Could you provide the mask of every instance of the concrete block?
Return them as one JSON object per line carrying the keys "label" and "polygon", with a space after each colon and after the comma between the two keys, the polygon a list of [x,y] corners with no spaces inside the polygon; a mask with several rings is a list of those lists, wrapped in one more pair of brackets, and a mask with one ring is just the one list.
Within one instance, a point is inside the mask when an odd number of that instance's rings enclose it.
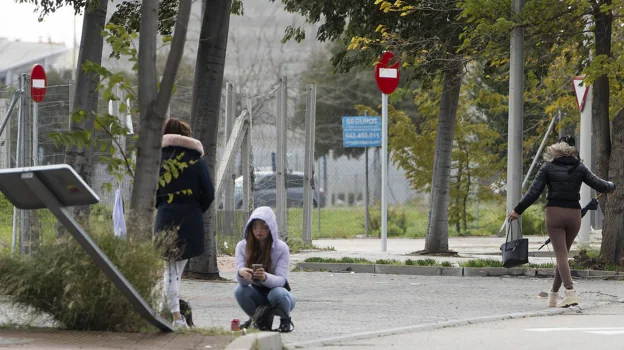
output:
{"label": "concrete block", "polygon": [[604,277],[615,276],[619,274],[615,271],[611,271],[593,270],[588,270],[589,276],[592,277]]}
{"label": "concrete block", "polygon": [[267,332],[262,332],[260,333],[254,333],[237,338],[231,343],[226,347],[226,350],[281,350],[283,347],[281,336],[279,333]]}
{"label": "concrete block", "polygon": [[391,274],[408,275],[412,275],[435,276],[440,275],[439,271],[439,267],[433,266],[425,266],[403,265],[395,265],[375,264],[375,273],[382,274]]}
{"label": "concrete block", "polygon": [[507,268],[484,268],[468,267],[464,267],[464,276],[471,277],[497,277],[507,275],[509,274]]}
{"label": "concrete block", "polygon": [[537,268],[536,271],[536,277],[551,278],[553,278],[555,274],[555,269],[553,268]]}
{"label": "concrete block", "polygon": [[375,264],[360,264],[338,263],[307,263],[303,262],[297,264],[297,268],[305,270],[319,271],[340,272],[372,273],[376,272],[375,271]]}
{"label": "concrete block", "polygon": [[438,267],[440,275],[443,276],[460,276],[460,277],[464,275],[464,269],[460,267]]}
{"label": "concrete block", "polygon": [[516,267],[518,268],[513,268],[507,269],[508,271],[508,275],[513,276],[520,276],[535,277],[536,275],[536,269],[534,268],[528,268]]}
{"label": "concrete block", "polygon": [[571,270],[571,276],[574,277],[589,277],[589,270]]}

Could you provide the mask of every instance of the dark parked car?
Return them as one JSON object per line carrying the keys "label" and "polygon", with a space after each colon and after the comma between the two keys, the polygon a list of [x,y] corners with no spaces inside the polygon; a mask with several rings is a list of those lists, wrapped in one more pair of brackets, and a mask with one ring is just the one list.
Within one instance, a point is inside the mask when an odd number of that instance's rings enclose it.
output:
{"label": "dark parked car", "polygon": [[[276,173],[269,171],[259,171],[255,173],[255,182],[253,190],[254,204],[255,208],[262,206],[276,207]],[[303,207],[304,179],[303,172],[292,172],[287,174],[286,178],[287,200],[287,207]],[[242,175],[235,180],[235,188],[234,192],[235,204],[235,208],[241,208],[243,195],[242,190],[243,180]],[[322,208],[325,203],[325,198],[323,189],[319,187],[318,191],[313,186],[313,206],[317,207],[320,202]]]}

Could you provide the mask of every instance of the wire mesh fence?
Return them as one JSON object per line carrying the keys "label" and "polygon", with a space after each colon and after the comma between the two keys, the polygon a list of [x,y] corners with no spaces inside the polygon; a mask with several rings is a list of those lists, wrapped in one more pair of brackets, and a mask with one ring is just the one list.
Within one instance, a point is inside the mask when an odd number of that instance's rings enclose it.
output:
{"label": "wire mesh fence", "polygon": [[[278,124],[280,80],[276,82],[263,93],[252,96],[233,87],[233,115],[238,116],[245,110],[251,110],[250,133],[251,142],[253,197],[254,207],[269,206],[277,211],[278,147],[278,134],[284,133],[286,154],[285,173],[286,234],[289,240],[298,240],[302,238],[304,218],[303,207],[303,191],[307,184],[304,174],[306,150],[305,145],[306,100],[310,92],[308,87],[291,86],[286,88],[286,126],[283,131]],[[312,238],[349,238],[365,235],[366,192],[369,200],[369,237],[380,237],[381,157],[379,148],[371,148],[358,157],[333,154],[350,154],[338,149],[322,155],[317,154],[313,166]],[[25,137],[24,164],[56,164],[64,162],[64,151],[55,145],[49,134],[70,130],[69,116],[74,85],[69,81],[60,80],[48,86],[45,100],[37,105],[37,127],[33,129],[33,104],[27,88],[23,105]],[[429,195],[413,191],[403,171],[390,163],[388,168],[389,236],[423,237],[426,233]],[[230,194],[233,207],[230,211],[223,207],[224,197],[217,199],[217,247],[230,254],[241,237],[250,212],[243,205],[243,170],[240,150],[236,155],[230,184],[233,188]],[[111,212],[114,200],[114,191],[108,190],[106,184],[113,184],[113,190],[120,187],[124,201],[130,199],[132,179],[128,175],[120,181],[110,174],[105,163],[99,162],[96,153],[91,186],[101,198],[101,203],[94,207],[93,219],[112,226]],[[497,229],[503,212],[498,201],[487,202],[471,200],[472,204],[467,209],[470,213],[469,229],[492,234]],[[20,103],[16,103],[7,121],[5,131],[0,134],[0,168],[17,167],[18,120]],[[57,224],[53,216],[44,210],[35,214],[26,214],[26,227],[30,227],[27,234],[46,239],[55,237]],[[192,85],[179,84],[171,101],[169,115],[190,122],[192,99]],[[0,204],[0,244],[5,248],[9,248],[13,232],[13,206],[6,200]],[[223,90],[219,120],[217,158],[223,158],[226,141],[225,123],[228,91]],[[5,116],[16,93],[20,91],[19,80],[0,88],[0,119]],[[98,106],[98,113],[107,113],[108,105],[103,99]],[[37,144],[33,146],[33,132],[37,133]],[[316,141],[329,136],[317,133]],[[321,130],[324,126],[317,123],[314,128]]]}

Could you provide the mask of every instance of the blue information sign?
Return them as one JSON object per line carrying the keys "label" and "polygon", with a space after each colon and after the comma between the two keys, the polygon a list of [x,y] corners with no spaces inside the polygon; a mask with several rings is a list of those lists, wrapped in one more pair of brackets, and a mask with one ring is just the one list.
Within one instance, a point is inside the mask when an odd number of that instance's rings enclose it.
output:
{"label": "blue information sign", "polygon": [[343,135],[343,147],[377,147],[381,146],[382,131],[381,118],[378,116],[347,116],[342,117]]}

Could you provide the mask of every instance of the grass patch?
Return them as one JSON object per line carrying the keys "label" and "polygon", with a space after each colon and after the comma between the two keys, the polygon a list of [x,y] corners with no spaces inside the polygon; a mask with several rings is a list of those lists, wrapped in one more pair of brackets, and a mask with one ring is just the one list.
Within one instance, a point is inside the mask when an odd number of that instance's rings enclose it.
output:
{"label": "grass patch", "polygon": [[531,268],[542,268],[546,269],[551,268],[551,269],[555,267],[556,266],[552,263],[548,263],[536,264],[529,263],[531,264],[525,265],[522,266],[527,266]]}
{"label": "grass patch", "polygon": [[599,257],[600,255],[600,251],[596,249],[581,249],[573,259],[569,261],[570,266],[572,269],[583,270],[592,270],[615,271],[622,271],[622,267],[619,267],[615,265],[607,265],[600,261]]}
{"label": "grass patch", "polygon": [[[176,333],[187,334],[197,334],[207,336],[238,336],[242,335],[242,332],[232,331],[228,329],[215,327],[209,328],[191,327],[193,328],[182,328],[176,331]],[[252,328],[247,330],[247,334],[259,332]]]}
{"label": "grass patch", "polygon": [[462,267],[475,268],[496,267],[503,267],[502,262],[497,260],[491,259],[473,259],[475,260],[470,260],[460,263],[461,268]]}
{"label": "grass patch", "polygon": [[375,264],[384,265],[404,265],[404,262],[399,260],[393,259],[380,259],[376,260]]}
{"label": "grass patch", "polygon": [[438,266],[439,263],[435,260],[433,259],[420,259],[416,260],[408,259],[405,261],[405,265],[425,266]]}
{"label": "grass patch", "polygon": [[[319,228],[319,209],[314,209],[313,214],[313,224],[312,235],[313,239],[338,238],[347,239],[356,237],[364,234],[365,208],[361,207],[336,207],[320,209],[320,232]],[[426,232],[429,208],[427,203],[423,201],[414,201],[402,206],[390,206],[388,210],[397,213],[397,222],[388,226],[389,236],[393,237],[414,238],[422,238],[426,236]],[[460,234],[456,231],[454,225],[449,226],[449,236],[487,236],[496,235],[505,216],[505,206],[495,200],[490,202],[480,202],[479,209],[479,221],[473,220],[468,222],[466,231],[462,226]],[[288,229],[289,237],[301,237],[303,212],[301,208],[288,208]],[[372,222],[379,214],[377,213],[378,207],[372,205],[369,209],[371,221],[370,237],[379,237],[379,233],[373,231]],[[531,222],[543,222],[543,217],[537,212],[530,217]],[[469,210],[470,214],[476,212],[476,206],[472,205]],[[403,214],[406,222],[403,222]]]}
{"label": "grass patch", "polygon": [[312,257],[304,259],[304,262],[315,263],[339,263],[362,264],[374,264],[374,262],[373,261],[361,258],[356,258],[344,257],[340,259],[330,258]]}
{"label": "grass patch", "polygon": [[[309,257],[304,260],[304,262],[315,263],[335,263],[358,264],[398,265],[411,266],[427,266],[450,267],[454,267],[454,264],[448,261],[439,261],[432,259],[408,259],[404,261],[393,259],[380,259],[375,261],[359,258],[344,257],[339,259],[333,258]],[[473,259],[459,263],[459,267],[474,268],[502,268],[503,266],[501,261],[493,259]],[[570,261],[571,268],[580,270],[586,270],[590,269],[595,270],[619,271],[618,267],[614,266],[608,266],[598,269],[585,266],[577,267],[573,266],[573,261]],[[545,263],[537,264],[532,263],[519,266],[519,268],[541,268],[550,269],[555,267],[553,263]]]}
{"label": "grass patch", "polygon": [[[0,254],[0,294],[5,295],[14,306],[25,311],[29,308],[38,312],[51,315],[54,320],[65,329],[77,330],[135,332],[155,329],[135,313],[126,299],[70,235],[62,239],[50,241],[43,239],[40,248],[28,255],[17,255],[13,258],[8,254]],[[155,308],[160,300],[160,293],[157,286],[161,279],[163,266],[162,253],[155,249],[153,241],[139,242],[119,239],[113,236],[106,227],[99,230],[95,227],[90,229],[92,237],[103,251],[149,305]]]}

